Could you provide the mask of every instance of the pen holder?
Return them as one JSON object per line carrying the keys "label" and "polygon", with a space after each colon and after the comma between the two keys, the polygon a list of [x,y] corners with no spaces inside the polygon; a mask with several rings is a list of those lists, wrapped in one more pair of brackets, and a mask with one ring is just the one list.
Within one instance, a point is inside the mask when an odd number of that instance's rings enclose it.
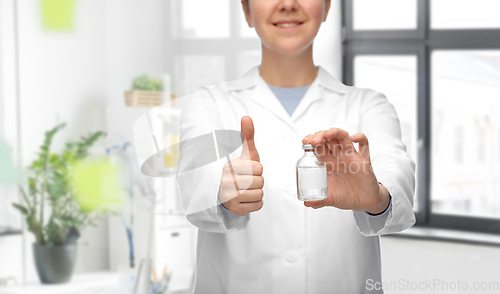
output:
{"label": "pen holder", "polygon": [[151,283],[151,290],[150,294],[169,294],[170,292],[170,287],[169,287],[172,274],[172,272],[170,272],[166,274],[165,279],[163,279],[155,283],[153,280]]}

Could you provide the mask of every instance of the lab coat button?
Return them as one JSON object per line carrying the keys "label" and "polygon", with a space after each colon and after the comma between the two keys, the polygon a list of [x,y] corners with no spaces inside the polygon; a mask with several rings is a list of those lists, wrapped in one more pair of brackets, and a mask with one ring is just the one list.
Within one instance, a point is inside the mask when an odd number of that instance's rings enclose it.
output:
{"label": "lab coat button", "polygon": [[288,262],[293,263],[297,260],[297,255],[294,253],[289,253],[285,256],[287,257],[285,258]]}

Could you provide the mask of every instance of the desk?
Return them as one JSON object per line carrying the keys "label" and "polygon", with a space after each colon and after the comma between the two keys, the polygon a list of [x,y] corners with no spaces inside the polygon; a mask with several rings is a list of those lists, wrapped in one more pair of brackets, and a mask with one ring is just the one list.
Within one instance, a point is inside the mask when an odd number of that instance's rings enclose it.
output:
{"label": "desk", "polygon": [[[118,273],[112,272],[101,272],[97,273],[90,273],[74,275],[70,283],[55,285],[42,285],[38,283],[34,283],[26,285],[18,286],[0,287],[0,294],[119,294],[119,277]],[[169,294],[188,294],[188,291],[183,292],[173,291]]]}
{"label": "desk", "polygon": [[74,275],[70,283],[54,285],[42,285],[38,283],[33,283],[20,286],[0,287],[0,294],[71,294],[69,293],[78,294],[88,294],[92,293],[99,294],[107,294],[118,293],[119,278],[117,273],[107,272],[102,272],[98,273],[91,273]]}

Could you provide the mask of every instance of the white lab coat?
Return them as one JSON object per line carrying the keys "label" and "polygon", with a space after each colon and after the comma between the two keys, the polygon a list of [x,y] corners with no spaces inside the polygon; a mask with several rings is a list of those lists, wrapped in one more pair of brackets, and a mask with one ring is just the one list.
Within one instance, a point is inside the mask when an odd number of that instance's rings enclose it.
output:
{"label": "white lab coat", "polygon": [[[194,170],[177,174],[177,180],[188,220],[198,228],[197,261],[194,293],[223,294],[268,294],[375,293],[381,292],[366,290],[381,280],[381,263],[379,235],[399,232],[412,226],[416,222],[412,207],[415,182],[415,164],[409,157],[401,140],[400,122],[394,108],[383,95],[372,90],[345,86],[320,67],[316,78],[291,117],[287,112],[259,74],[259,68],[255,67],[236,80],[201,89],[187,101],[182,111],[179,130],[181,142],[215,130],[240,130],[240,119],[246,115],[252,117],[255,128],[255,143],[263,166],[264,188],[263,209],[243,216],[236,215],[217,205],[217,196],[223,165],[227,162],[224,158]],[[343,210],[332,207],[314,209],[306,207],[297,198],[295,163],[303,154],[301,141],[305,136],[332,127],[344,128],[351,134],[362,131],[369,139],[371,160],[377,180],[385,185],[392,196],[392,208],[383,216],[371,216],[362,211]],[[188,144],[180,145],[180,164],[196,165],[196,160]],[[241,147],[230,155],[232,159],[241,155]]]}

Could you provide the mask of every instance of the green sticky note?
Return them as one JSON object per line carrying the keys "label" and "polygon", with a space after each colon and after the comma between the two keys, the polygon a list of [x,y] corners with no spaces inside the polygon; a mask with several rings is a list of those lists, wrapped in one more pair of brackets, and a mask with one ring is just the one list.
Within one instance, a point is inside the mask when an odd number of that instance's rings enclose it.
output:
{"label": "green sticky note", "polygon": [[107,158],[100,160],[84,160],[80,161],[73,166],[72,179],[76,192],[76,199],[79,204],[82,211],[90,212],[100,208],[116,208],[122,204],[124,189],[121,179],[120,168],[118,164],[110,162]]}
{"label": "green sticky note", "polygon": [[45,30],[65,31],[69,31],[73,30],[74,20],[75,0],[39,0],[41,10],[43,26]]}
{"label": "green sticky note", "polygon": [[0,185],[5,185],[10,184],[19,183],[21,177],[20,173],[14,166],[10,151],[8,145],[0,139]]}

